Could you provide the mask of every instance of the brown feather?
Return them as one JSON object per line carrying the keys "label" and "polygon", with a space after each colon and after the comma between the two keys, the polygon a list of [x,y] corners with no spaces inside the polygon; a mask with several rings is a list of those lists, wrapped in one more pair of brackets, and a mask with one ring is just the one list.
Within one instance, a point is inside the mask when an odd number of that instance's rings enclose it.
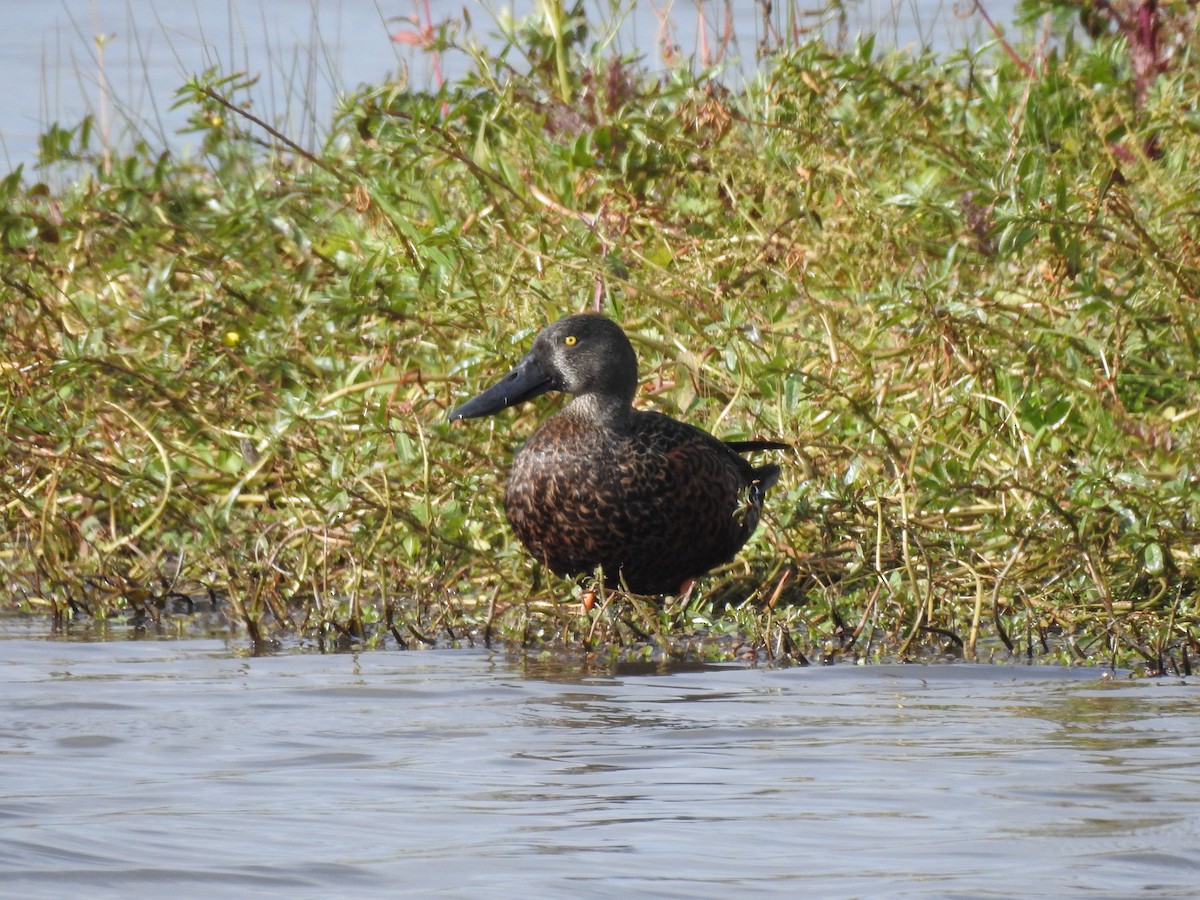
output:
{"label": "brown feather", "polygon": [[[602,569],[607,580],[641,594],[677,593],[684,583],[732,559],[756,528],[765,491],[778,479],[781,470],[775,464],[754,467],[738,454],[738,450],[778,449],[787,445],[766,441],[724,443],[703,431],[659,413],[633,411],[630,406],[637,366],[626,337],[615,324],[599,316],[571,316],[545,329],[535,341],[534,350],[502,384],[519,385],[520,366],[535,365],[540,377],[574,392],[577,398],[536,430],[515,456],[504,497],[507,519],[531,554],[559,576],[574,577]],[[492,405],[475,399],[459,408],[471,415],[489,414]],[[568,335],[576,339],[569,346],[562,341]]]}

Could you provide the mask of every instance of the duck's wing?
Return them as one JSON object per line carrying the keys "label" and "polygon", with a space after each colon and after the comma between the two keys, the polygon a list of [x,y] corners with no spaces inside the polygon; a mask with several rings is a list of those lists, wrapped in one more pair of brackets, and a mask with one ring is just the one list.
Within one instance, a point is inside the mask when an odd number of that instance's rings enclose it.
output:
{"label": "duck's wing", "polygon": [[792,449],[791,445],[784,442],[765,440],[749,440],[745,441],[727,440],[722,442],[728,447],[738,453],[752,452],[774,450],[788,450]]}

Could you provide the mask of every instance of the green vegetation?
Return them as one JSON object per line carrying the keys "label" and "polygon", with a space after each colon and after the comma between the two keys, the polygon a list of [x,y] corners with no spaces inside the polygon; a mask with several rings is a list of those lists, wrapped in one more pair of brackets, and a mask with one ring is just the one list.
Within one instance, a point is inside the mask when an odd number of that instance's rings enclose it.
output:
{"label": "green vegetation", "polygon": [[[476,59],[474,76],[433,96],[389,84],[350,96],[319,153],[304,152],[238,109],[243,84],[211,74],[181,91],[205,151],[190,162],[139,147],[55,193],[19,171],[0,182],[0,339],[0,511],[5,606],[67,623],[84,618],[186,623],[195,607],[215,604],[257,644],[278,639],[413,647],[488,640],[625,655],[684,653],[701,658],[870,659],[942,654],[1142,665],[1148,671],[1187,671],[1196,652],[1200,526],[1200,75],[1187,44],[1142,97],[1119,34],[1082,46],[1068,38],[1045,59],[986,48],[941,59],[875,53],[870,42],[842,53],[816,42],[775,50],[758,80],[734,92],[681,66],[658,78],[607,52],[579,20],[542,29],[537,19],[513,29],[506,52]],[[535,570],[502,519],[500,488],[514,446],[554,406],[550,400],[453,428],[443,421],[450,406],[507,370],[542,323],[597,303],[631,332],[643,363],[642,401],[726,437],[785,438],[797,447],[758,533],[733,565],[706,578],[686,604],[607,595],[583,612],[578,588]],[[45,159],[97,159],[86,123],[45,136]]]}

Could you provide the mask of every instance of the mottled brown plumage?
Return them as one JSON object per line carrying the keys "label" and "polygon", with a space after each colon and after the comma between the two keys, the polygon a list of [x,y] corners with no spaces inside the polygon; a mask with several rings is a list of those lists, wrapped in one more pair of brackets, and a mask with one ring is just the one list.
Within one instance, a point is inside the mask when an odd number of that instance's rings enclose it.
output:
{"label": "mottled brown plumage", "polygon": [[631,409],[637,381],[636,357],[626,336],[616,324],[598,315],[575,315],[560,320],[537,334],[531,352],[500,382],[450,413],[451,420],[488,415],[554,389],[575,395],[563,410],[543,423],[517,453],[503,497],[508,520],[527,550],[556,574],[569,577],[590,574],[599,567],[611,584],[619,582],[638,594],[677,593],[684,583],[733,558],[757,526],[763,494],[779,477],[778,465],[751,466],[737,450],[782,449],[787,445],[771,442],[725,443],[699,429],[658,413]]}

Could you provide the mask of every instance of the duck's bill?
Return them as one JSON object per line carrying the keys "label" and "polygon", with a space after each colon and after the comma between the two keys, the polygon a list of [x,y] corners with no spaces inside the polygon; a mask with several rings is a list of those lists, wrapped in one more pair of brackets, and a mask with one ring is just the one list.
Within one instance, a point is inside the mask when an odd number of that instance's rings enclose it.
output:
{"label": "duck's bill", "polygon": [[527,354],[514,369],[499,382],[450,412],[449,421],[487,416],[536,397],[555,388],[554,380],[544,372],[534,359],[532,354]]}

